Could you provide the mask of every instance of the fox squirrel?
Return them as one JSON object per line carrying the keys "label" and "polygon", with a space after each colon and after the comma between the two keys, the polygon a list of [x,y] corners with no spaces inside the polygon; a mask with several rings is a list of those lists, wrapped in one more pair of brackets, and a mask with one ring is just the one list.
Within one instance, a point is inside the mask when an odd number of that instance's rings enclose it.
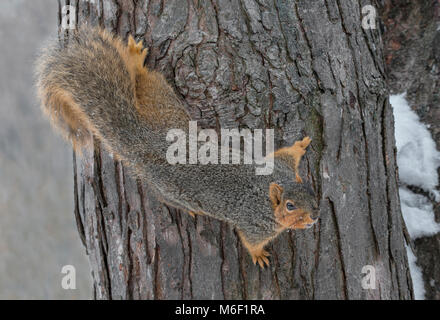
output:
{"label": "fox squirrel", "polygon": [[130,36],[127,45],[119,38],[100,28],[84,26],[78,28],[65,47],[61,47],[57,42],[45,49],[37,61],[37,87],[43,110],[51,119],[53,124],[73,145],[75,151],[80,151],[81,147],[91,138],[91,133],[102,142],[106,149],[132,168],[139,177],[147,182],[161,197],[162,202],[192,214],[201,214],[213,217],[229,223],[236,228],[244,246],[248,249],[254,264],[258,263],[262,268],[269,263],[264,246],[285,229],[304,229],[312,226],[318,220],[318,207],[314,192],[307,183],[303,183],[298,173],[299,162],[311,140],[307,137],[289,147],[279,149],[269,156],[274,157],[274,172],[270,175],[256,175],[252,165],[170,165],[165,157],[167,148],[166,133],[173,128],[188,129],[190,119],[178,97],[162,75],[143,66],[148,50]]}

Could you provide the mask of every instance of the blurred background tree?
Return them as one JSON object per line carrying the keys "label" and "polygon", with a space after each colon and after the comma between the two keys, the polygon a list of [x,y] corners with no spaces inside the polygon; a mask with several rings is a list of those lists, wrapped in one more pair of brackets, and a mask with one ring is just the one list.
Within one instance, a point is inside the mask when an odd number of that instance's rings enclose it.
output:
{"label": "blurred background tree", "polygon": [[[0,299],[86,299],[92,297],[92,288],[89,264],[77,233],[73,213],[73,185],[71,148],[58,136],[53,133],[47,120],[43,117],[36,99],[33,81],[33,65],[37,53],[49,36],[56,37],[58,4],[54,1],[42,0],[6,0],[0,2],[0,179]],[[62,267],[69,264],[76,267],[77,290],[65,290],[61,288]]]}
{"label": "blurred background tree", "polygon": [[[440,1],[434,0],[382,0],[380,12],[384,28],[385,65],[391,92],[395,94],[406,92],[407,99],[411,107],[418,115],[423,123],[427,125],[437,146],[437,150],[440,150]],[[425,298],[440,300],[440,232],[435,235],[415,239],[414,244],[417,263],[422,270],[426,293]],[[433,205],[436,221],[440,223],[440,203],[425,191],[413,186],[407,186],[414,192],[423,196]]]}

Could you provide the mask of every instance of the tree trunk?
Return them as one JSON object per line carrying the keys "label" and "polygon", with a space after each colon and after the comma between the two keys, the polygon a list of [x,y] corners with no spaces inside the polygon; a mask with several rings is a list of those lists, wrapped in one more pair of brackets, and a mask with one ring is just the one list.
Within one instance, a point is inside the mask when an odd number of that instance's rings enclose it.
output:
{"label": "tree trunk", "polygon": [[[158,203],[146,183],[133,179],[122,165],[108,156],[97,142],[80,157],[74,157],[76,214],[79,228],[91,262],[96,299],[411,299],[413,295],[406,254],[397,187],[393,118],[385,83],[381,36],[377,30],[363,30],[360,23],[362,2],[335,0],[318,1],[216,0],[208,1],[106,0],[99,1],[69,1],[78,8],[78,23],[100,24],[124,37],[131,33],[145,42],[150,51],[146,65],[162,72],[184,100],[192,117],[203,127],[275,128],[277,147],[286,146],[308,134],[314,140],[301,166],[302,176],[311,182],[320,197],[321,219],[313,228],[305,231],[285,232],[268,246],[271,256],[270,267],[262,270],[254,265],[231,226],[213,219],[199,216],[195,218]],[[375,267],[376,289],[362,289],[363,269],[366,265]],[[68,2],[61,1],[60,8]]]}
{"label": "tree trunk", "polygon": [[[437,145],[437,149],[440,149],[440,33],[438,29],[440,22],[440,2],[436,0],[420,0],[414,1],[392,0],[383,0],[382,16],[386,29],[385,46],[386,66],[391,92],[396,93],[407,92],[407,99],[410,105],[418,114],[422,122],[426,123]],[[422,268],[426,292],[425,295],[426,299],[440,299],[440,233],[430,237],[419,238],[414,241],[415,253],[417,257],[417,264]],[[413,192],[424,195],[432,202],[437,222],[440,222],[440,205],[432,197],[422,190],[409,186]]]}

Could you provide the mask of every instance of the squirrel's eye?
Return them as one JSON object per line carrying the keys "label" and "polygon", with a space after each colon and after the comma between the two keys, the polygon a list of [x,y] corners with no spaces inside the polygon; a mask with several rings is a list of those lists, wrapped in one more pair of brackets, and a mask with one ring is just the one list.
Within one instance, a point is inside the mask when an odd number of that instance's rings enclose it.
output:
{"label": "squirrel's eye", "polygon": [[286,207],[288,211],[292,211],[296,209],[297,209],[291,202],[287,202]]}

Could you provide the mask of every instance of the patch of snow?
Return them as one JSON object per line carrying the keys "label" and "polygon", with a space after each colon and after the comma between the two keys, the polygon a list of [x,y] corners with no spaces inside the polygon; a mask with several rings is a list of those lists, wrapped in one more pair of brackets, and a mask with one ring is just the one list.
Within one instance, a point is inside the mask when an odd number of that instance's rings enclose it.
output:
{"label": "patch of snow", "polygon": [[[397,164],[399,168],[399,177],[400,181],[407,185],[417,186],[433,195],[436,201],[440,201],[440,194],[436,189],[438,182],[438,176],[437,169],[440,165],[440,152],[436,149],[436,145],[426,125],[420,122],[418,115],[411,109],[404,94],[394,95],[390,96],[390,102],[392,106],[395,120],[395,135],[397,151]],[[425,236],[430,236],[440,232],[440,224],[436,223],[432,204],[425,196],[414,193],[402,186],[399,191],[402,213],[406,225],[411,238],[414,239]],[[411,249],[407,246],[407,253],[410,272],[413,283],[415,299],[420,300],[424,299],[425,295],[425,291],[422,273],[420,267],[416,265],[416,258]]]}
{"label": "patch of snow", "polygon": [[[420,120],[416,113],[411,109],[403,93],[398,95],[391,95],[390,100],[393,110],[395,121],[395,133],[397,152],[397,164],[399,168],[399,180],[405,184],[419,187],[433,195],[437,202],[440,200],[439,192],[436,189],[438,182],[438,176],[437,169],[440,165],[440,152],[436,149],[436,145],[432,138],[430,133],[425,125]],[[433,207],[426,197],[422,195],[416,194],[405,188],[400,188],[399,192],[401,200],[402,213],[409,232],[413,239],[424,236],[430,236],[440,231],[440,225],[435,222]]]}
{"label": "patch of snow", "polygon": [[412,239],[415,239],[420,237],[433,235],[440,231],[440,225],[435,222],[432,203],[422,195],[416,194],[405,188],[400,188],[399,191],[400,196],[402,213],[409,233]]}
{"label": "patch of snow", "polygon": [[394,95],[390,96],[390,102],[393,108],[395,121],[395,134],[397,150],[397,161],[400,179],[404,184],[417,186],[433,194],[438,202],[440,198],[439,192],[435,189],[438,183],[438,178],[437,169],[440,165],[440,152],[436,150],[436,145],[431,136],[425,124],[421,123],[419,118],[415,112],[411,109],[405,98],[405,94]]}

